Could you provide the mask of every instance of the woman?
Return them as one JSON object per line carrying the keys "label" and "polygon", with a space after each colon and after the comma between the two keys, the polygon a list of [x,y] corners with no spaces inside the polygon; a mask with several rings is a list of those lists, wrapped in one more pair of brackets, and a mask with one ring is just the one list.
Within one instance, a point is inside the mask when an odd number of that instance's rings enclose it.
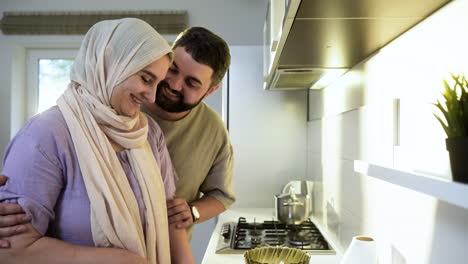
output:
{"label": "woman", "polygon": [[145,22],[132,18],[118,20],[102,21],[93,26],[86,34],[73,66],[69,87],[57,101],[58,105],[34,117],[26,123],[11,142],[6,151],[3,174],[10,176],[7,184],[0,188],[0,200],[19,203],[33,219],[26,233],[10,238],[11,249],[0,250],[1,263],[165,263],[177,263],[193,263],[185,231],[168,226],[165,201],[174,195],[175,172],[170,160],[161,131],[156,123],[140,112],[140,104],[146,101],[154,102],[157,84],[164,78],[171,63],[173,54],[167,42]]}

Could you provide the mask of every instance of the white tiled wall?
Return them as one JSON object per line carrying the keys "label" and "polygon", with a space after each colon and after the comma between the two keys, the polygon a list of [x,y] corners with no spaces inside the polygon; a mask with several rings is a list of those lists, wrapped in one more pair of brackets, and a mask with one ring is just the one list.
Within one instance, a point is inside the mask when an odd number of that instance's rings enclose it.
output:
{"label": "white tiled wall", "polygon": [[282,186],[292,179],[306,179],[306,143],[307,137],[307,91],[263,91],[262,62],[262,46],[231,46],[232,62],[230,69],[229,120],[230,128],[230,134],[234,151],[234,183],[237,200],[234,206],[239,207],[274,207],[274,195],[280,193]]}
{"label": "white tiled wall", "polygon": [[[450,179],[450,173],[443,131],[433,116],[434,108],[430,103],[434,102],[442,87],[442,79],[449,77],[448,72],[468,71],[468,0],[455,0],[354,68],[334,84],[322,91],[310,93],[311,100],[324,107],[310,107],[312,121],[308,121],[308,177],[316,182],[315,207],[314,213],[337,239],[341,248],[346,249],[352,237],[358,235],[370,235],[377,239],[380,263],[405,264],[434,263],[468,263],[468,210],[457,207],[423,194],[353,172],[353,160],[362,160],[375,164],[389,166],[402,166],[406,169]],[[395,116],[394,99],[400,99],[400,115]],[[399,117],[400,125],[395,125],[394,119]],[[399,135],[399,141],[395,140],[395,135]]]}

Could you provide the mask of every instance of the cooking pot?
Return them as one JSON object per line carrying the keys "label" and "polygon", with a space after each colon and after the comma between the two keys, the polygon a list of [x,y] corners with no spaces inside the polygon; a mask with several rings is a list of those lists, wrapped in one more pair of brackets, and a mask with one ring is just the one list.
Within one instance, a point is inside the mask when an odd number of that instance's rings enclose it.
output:
{"label": "cooking pot", "polygon": [[300,224],[306,220],[307,220],[310,214],[310,207],[311,199],[310,195],[306,194],[297,194],[294,192],[294,188],[291,187],[289,193],[279,194],[281,195],[275,195],[275,204],[276,218],[281,222],[288,224]]}

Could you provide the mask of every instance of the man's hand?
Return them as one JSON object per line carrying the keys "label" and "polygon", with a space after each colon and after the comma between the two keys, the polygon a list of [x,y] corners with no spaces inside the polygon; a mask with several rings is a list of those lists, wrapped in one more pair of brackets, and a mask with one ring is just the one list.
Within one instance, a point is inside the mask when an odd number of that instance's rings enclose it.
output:
{"label": "man's hand", "polygon": [[[0,203],[0,248],[10,248],[10,242],[2,239],[4,238],[22,233],[26,231],[26,225],[21,225],[31,221],[31,217],[25,215],[23,210],[18,204],[14,204]],[[4,175],[0,175],[0,186],[3,186],[6,182],[8,178]]]}
{"label": "man's hand", "polygon": [[181,198],[175,198],[172,200],[167,201],[167,205],[169,221],[169,224],[173,224],[175,223],[177,228],[183,228],[183,229],[187,228],[191,225],[193,224],[193,220],[192,216],[191,209],[186,200]]}

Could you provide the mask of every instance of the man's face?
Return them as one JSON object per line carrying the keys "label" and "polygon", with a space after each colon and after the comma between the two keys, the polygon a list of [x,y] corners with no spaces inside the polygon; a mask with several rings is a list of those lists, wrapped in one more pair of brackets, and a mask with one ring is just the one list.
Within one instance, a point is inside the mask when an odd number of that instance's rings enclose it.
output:
{"label": "man's face", "polygon": [[219,85],[211,87],[211,78],[213,73],[213,69],[205,64],[201,64],[194,60],[190,53],[186,52],[183,47],[177,47],[174,51],[175,58],[173,63],[167,73],[165,80],[159,84],[156,95],[156,103],[159,107],[168,112],[175,113],[185,112],[195,107],[208,95],[219,87]]}

